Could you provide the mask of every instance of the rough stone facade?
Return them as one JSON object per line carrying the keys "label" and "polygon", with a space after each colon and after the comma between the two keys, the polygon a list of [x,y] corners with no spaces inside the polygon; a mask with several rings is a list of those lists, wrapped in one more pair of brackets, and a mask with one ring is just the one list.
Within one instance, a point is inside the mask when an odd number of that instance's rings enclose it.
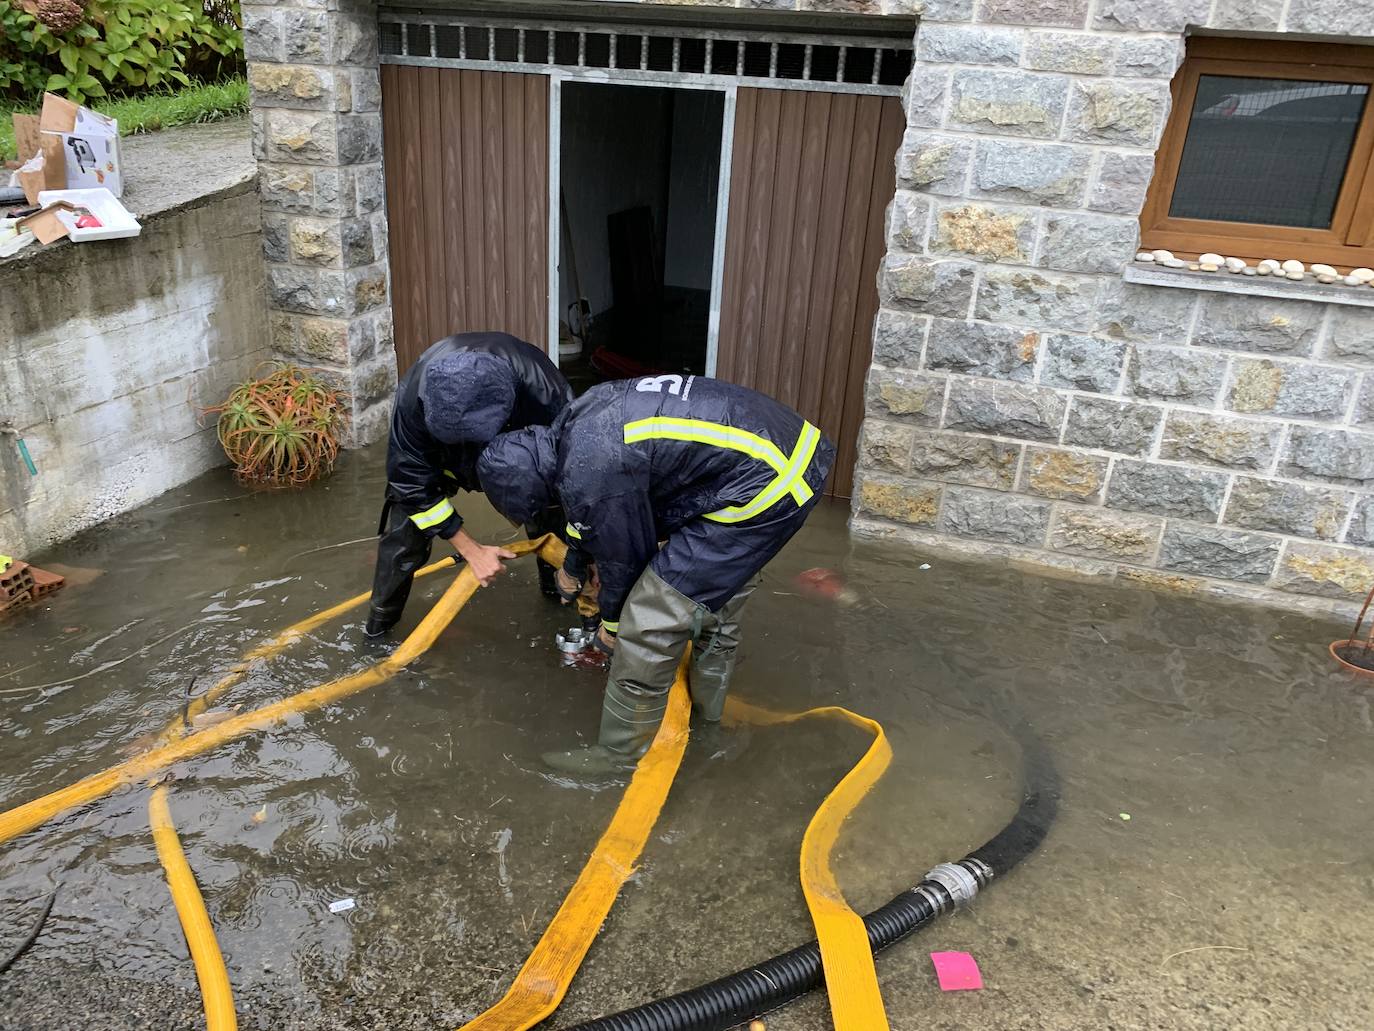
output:
{"label": "rough stone facade", "polygon": [[252,95],[254,150],[259,166],[272,345],[278,355],[328,371],[352,397],[352,443],[362,444],[385,435],[396,373],[389,298],[377,39],[377,5],[369,0],[245,0],[242,6],[249,83]]}
{"label": "rough stone facade", "polygon": [[928,0],[918,29],[917,61],[907,88],[909,126],[898,159],[898,190],[892,209],[854,507],[857,532],[907,538],[921,545],[1020,557],[1048,565],[1175,590],[1355,599],[1374,582],[1374,310],[1310,299],[1250,296],[1125,282],[1122,274],[1136,251],[1139,215],[1168,109],[1168,83],[1183,55],[1184,29],[1206,27],[1370,35],[1340,16],[1347,6],[1325,0],[1239,5],[1223,0]]}
{"label": "rough stone facade", "polygon": [[[1172,589],[1351,599],[1374,583],[1374,311],[1315,299],[1238,296],[1122,281],[1137,244],[1138,221],[1186,32],[1199,27],[1347,40],[1371,35],[1363,5],[1331,0],[707,0],[701,6],[920,16],[914,68],[903,92],[909,125],[898,156],[898,190],[891,206],[855,501],[855,532],[905,537],[921,545],[1028,558],[1040,564]],[[274,345],[279,352],[334,369],[355,396],[357,443],[381,435],[395,375],[386,276],[375,0],[245,0],[244,15],[260,164]]]}

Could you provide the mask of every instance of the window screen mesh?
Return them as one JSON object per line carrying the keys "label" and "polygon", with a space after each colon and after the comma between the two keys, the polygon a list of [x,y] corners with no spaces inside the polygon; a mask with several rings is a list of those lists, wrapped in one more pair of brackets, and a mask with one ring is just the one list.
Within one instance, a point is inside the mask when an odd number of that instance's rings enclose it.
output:
{"label": "window screen mesh", "polygon": [[1324,229],[1330,227],[1358,125],[1367,99],[1368,87],[1363,84],[1204,75],[1199,81],[1169,212],[1172,217]]}

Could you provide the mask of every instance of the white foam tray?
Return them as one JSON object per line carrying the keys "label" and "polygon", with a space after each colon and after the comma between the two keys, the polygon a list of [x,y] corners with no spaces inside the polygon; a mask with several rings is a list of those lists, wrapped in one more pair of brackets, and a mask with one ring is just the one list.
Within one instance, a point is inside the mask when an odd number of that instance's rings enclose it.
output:
{"label": "white foam tray", "polygon": [[93,215],[101,221],[102,226],[97,228],[69,228],[69,238],[77,242],[136,237],[141,233],[141,226],[133,216],[109,190],[104,188],[42,191],[38,194],[39,205],[46,206],[62,200],[89,209]]}

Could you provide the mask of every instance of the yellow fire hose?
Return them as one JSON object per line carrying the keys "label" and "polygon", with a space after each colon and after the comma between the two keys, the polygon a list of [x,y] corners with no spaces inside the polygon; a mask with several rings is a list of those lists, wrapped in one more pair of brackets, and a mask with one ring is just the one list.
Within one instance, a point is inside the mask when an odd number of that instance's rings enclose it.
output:
{"label": "yellow fire hose", "polygon": [[[686,748],[689,711],[685,656],[670,694],[668,712],[649,752],[640,762],[611,823],[553,920],[502,1000],[466,1026],[462,1031],[526,1031],[556,1009],[653,829]],[[168,727],[159,738],[163,743],[129,760],[0,815],[0,844],[56,816],[182,760],[297,714],[313,710],[385,681],[428,648],[478,588],[475,578],[465,567],[414,631],[387,659],[365,670],[310,689],[197,732],[186,733],[186,724],[246,675],[253,662],[273,656],[310,631],[367,600],[365,593],[300,621],[246,654],[228,674],[188,707],[187,718]],[[881,1031],[888,1028],[863,921],[845,902],[828,860],[843,821],[885,770],[892,754],[880,724],[836,706],[783,715],[730,698],[725,712],[729,720],[764,725],[783,724],[818,715],[836,716],[875,734],[872,746],[819,807],[803,839],[801,873],[803,891],[817,930],[836,1031]],[[189,943],[193,941],[191,920],[196,929],[192,949],[205,998],[209,1029],[235,1027],[227,976],[194,880],[177,844],[163,788],[158,790],[149,806],[155,835]],[[561,567],[565,547],[551,534],[509,546],[518,555],[534,553]],[[448,558],[417,571],[419,577],[453,564]]]}
{"label": "yellow fire hose", "polygon": [[149,803],[149,818],[158,855],[166,873],[168,884],[195,968],[201,991],[208,1031],[235,1031],[237,1024],[229,978],[211,923],[193,873],[184,855],[172,819],[165,785],[159,785],[152,793]]}
{"label": "yellow fire hose", "polygon": [[648,753],[641,759],[608,828],[554,917],[501,1001],[462,1027],[462,1031],[524,1031],[548,1017],[559,1005],[654,828],[687,746],[690,709],[687,681],[688,658],[684,656],[670,693],[667,711]]}
{"label": "yellow fire hose", "polygon": [[[609,826],[578,879],[503,998],[458,1031],[527,1031],[551,1014],[560,1003],[660,813],[685,749],[689,713],[685,659],[673,688],[666,718],[648,753],[643,758]],[[885,1031],[888,1026],[863,919],[847,905],[830,866],[830,854],[844,820],[888,767],[892,753],[881,724],[834,705],[786,715],[728,697],[725,712],[727,721],[768,726],[821,716],[836,717],[872,733],[875,739],[865,754],[821,804],[804,834],[801,856],[801,883],[818,936],[835,1031]]]}
{"label": "yellow fire hose", "polygon": [[[418,626],[386,660],[359,672],[318,686],[163,744],[68,786],[0,814],[0,844],[41,825],[57,815],[101,797],[122,786],[136,782],[172,764],[278,722],[290,716],[316,709],[387,680],[428,648],[477,589],[477,580],[465,566]],[[519,555],[537,551],[547,561],[560,566],[566,547],[554,537],[547,534],[537,540],[516,542],[508,547]],[[303,632],[288,630],[262,647],[279,651]],[[363,595],[328,611],[336,613],[368,598]],[[318,616],[296,624],[296,628],[317,626]],[[242,663],[231,676],[242,676]]]}

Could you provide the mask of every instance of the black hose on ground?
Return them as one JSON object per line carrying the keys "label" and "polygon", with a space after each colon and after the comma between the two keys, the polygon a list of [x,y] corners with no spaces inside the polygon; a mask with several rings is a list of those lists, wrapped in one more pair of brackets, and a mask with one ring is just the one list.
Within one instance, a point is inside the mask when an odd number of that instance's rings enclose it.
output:
{"label": "black hose on ground", "polygon": [[[1013,818],[998,834],[957,863],[941,863],[917,885],[864,918],[871,947],[875,954],[909,935],[969,898],[996,876],[1005,874],[1040,847],[1056,814],[1059,796],[1059,778],[1043,744],[1020,723],[1015,734],[1022,748],[1023,798]],[[726,977],[622,1012],[577,1025],[569,1031],[725,1031],[782,1006],[823,985],[823,969],[818,943],[814,941]]]}
{"label": "black hose on ground", "polygon": [[46,897],[40,913],[26,937],[4,958],[0,960],[0,974],[4,973],[32,946],[39,936],[52,909],[58,889],[53,889]]}

